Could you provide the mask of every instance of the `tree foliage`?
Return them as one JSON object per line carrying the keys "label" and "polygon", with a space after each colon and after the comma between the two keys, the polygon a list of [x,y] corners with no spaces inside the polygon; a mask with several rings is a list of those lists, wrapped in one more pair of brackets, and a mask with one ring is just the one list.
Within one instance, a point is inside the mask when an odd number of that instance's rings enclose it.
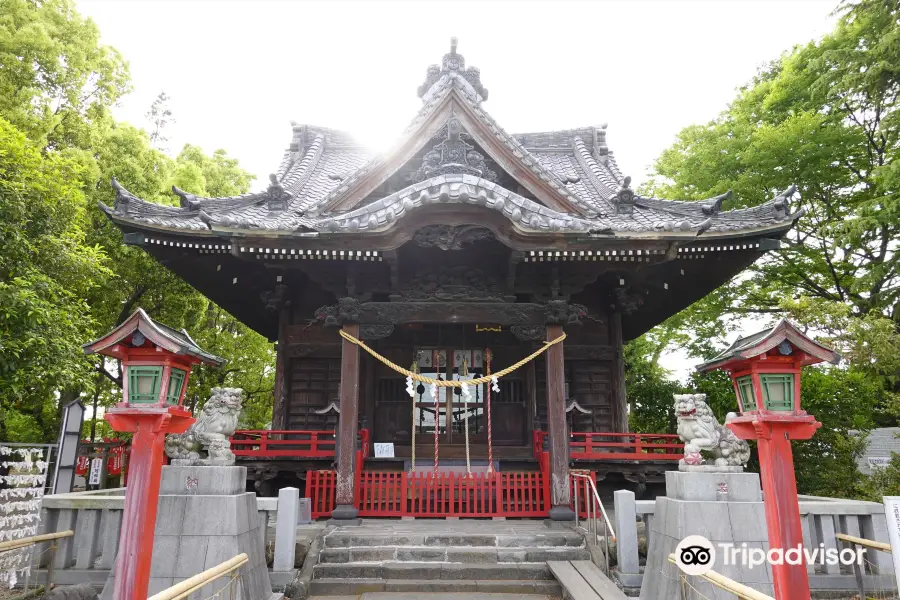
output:
{"label": "tree foliage", "polygon": [[[645,187],[644,192],[697,201],[733,189],[734,195],[725,208],[755,206],[795,183],[801,198],[791,209],[806,211],[776,250],[736,278],[645,336],[657,358],[666,349],[679,346],[694,357],[711,358],[738,329],[747,328],[747,317],[773,318],[788,315],[845,356],[841,368],[805,368],[803,375],[803,406],[824,424],[811,441],[794,443],[799,489],[805,493],[851,496],[867,484],[856,468],[856,458],[863,449],[859,437],[850,432],[897,423],[900,373],[900,182],[897,159],[900,151],[900,3],[863,0],[841,4],[836,29],[821,39],[796,48],[764,66],[754,79],[741,89],[728,109],[710,123],[686,127],[655,162],[655,176]],[[730,383],[694,376],[690,386],[703,391],[718,390],[723,404],[734,404]]]}
{"label": "tree foliage", "polygon": [[0,0],[0,255],[0,439],[37,442],[56,438],[60,403],[79,398],[87,404],[109,405],[119,400],[121,380],[118,364],[84,356],[80,346],[116,326],[140,306],[163,323],[188,329],[204,348],[229,360],[225,370],[199,369],[189,385],[188,396],[204,401],[213,385],[240,386],[248,391],[247,425],[260,427],[270,420],[273,351],[270,343],[225,313],[141,250],[122,243],[122,235],[97,207],[99,202],[110,203],[114,194],[109,182],[114,176],[142,198],[170,205],[175,200],[169,189],[174,184],[192,193],[209,196],[240,194],[248,190],[252,177],[221,149],[208,156],[199,147],[187,145],[175,159],[157,149],[173,119],[162,94],[149,112],[151,133],[111,118],[110,107],[131,89],[126,62],[114,49],[100,44],[96,24],[80,16],[70,0]]}

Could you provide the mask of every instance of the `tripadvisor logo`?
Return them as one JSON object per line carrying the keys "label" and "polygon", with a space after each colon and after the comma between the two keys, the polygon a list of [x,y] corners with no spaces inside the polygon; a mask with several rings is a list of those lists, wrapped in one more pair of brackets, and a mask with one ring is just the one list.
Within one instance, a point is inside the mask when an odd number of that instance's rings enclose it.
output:
{"label": "tripadvisor logo", "polygon": [[[805,548],[800,545],[786,549],[772,548],[767,551],[758,547],[749,547],[746,542],[738,546],[733,543],[718,543],[718,554],[721,558],[720,564],[724,566],[743,565],[751,569],[765,565],[804,565],[863,565],[866,548],[839,550],[835,548],[826,549],[822,543],[816,549]],[[678,544],[674,553],[676,565],[687,575],[703,575],[713,569],[717,562],[717,549],[707,538],[697,535],[692,535],[685,538]]]}
{"label": "tripadvisor logo", "polygon": [[675,552],[676,563],[684,573],[695,576],[705,574],[711,570],[715,562],[716,551],[713,545],[709,540],[702,536],[696,535],[692,535],[683,539],[677,546]]}

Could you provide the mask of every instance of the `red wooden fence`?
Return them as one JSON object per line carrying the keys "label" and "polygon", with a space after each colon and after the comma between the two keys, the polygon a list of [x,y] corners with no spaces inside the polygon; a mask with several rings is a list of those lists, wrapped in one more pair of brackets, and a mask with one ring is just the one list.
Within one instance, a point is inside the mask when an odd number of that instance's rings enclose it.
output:
{"label": "red wooden fence", "polygon": [[[574,460],[635,460],[658,461],[676,461],[682,458],[684,445],[676,434],[655,434],[596,432],[590,433],[576,432],[570,434],[570,458]],[[533,451],[536,458],[543,452],[544,440],[548,434],[543,431],[533,431]]]}
{"label": "red wooden fence", "polygon": [[332,470],[323,470],[321,471],[307,471],[306,488],[306,497],[310,498],[312,517],[314,519],[329,516],[336,506],[335,497],[335,487],[336,473]]}
{"label": "red wooden fence", "polygon": [[[427,517],[542,517],[548,514],[549,506],[544,474],[537,472],[516,472],[474,473],[468,476],[463,473],[419,473],[366,471],[361,473],[357,483],[357,504],[360,517],[399,517],[404,516]],[[330,471],[308,471],[306,493],[311,500],[313,518],[328,516],[334,507],[334,473]]]}
{"label": "red wooden fence", "polygon": [[253,457],[288,457],[311,458],[329,458],[335,456],[335,431],[267,430],[238,430],[231,438],[231,450],[236,456]]}

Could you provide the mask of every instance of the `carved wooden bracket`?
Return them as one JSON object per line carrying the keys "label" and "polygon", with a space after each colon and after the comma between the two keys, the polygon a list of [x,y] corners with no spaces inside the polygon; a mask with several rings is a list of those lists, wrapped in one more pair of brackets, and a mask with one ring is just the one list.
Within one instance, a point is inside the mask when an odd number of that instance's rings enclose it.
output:
{"label": "carved wooden bracket", "polygon": [[353,298],[341,298],[336,305],[330,305],[321,307],[315,311],[315,319],[321,322],[326,326],[341,326],[347,323],[360,323],[360,301]]}
{"label": "carved wooden bracket", "polygon": [[637,290],[627,287],[621,287],[613,289],[613,304],[611,308],[624,314],[629,315],[635,312],[642,306],[646,292],[642,290]]}
{"label": "carved wooden bracket", "polygon": [[394,332],[394,325],[388,324],[377,325],[373,324],[364,324],[360,326],[359,338],[363,340],[376,340],[388,337]]}
{"label": "carved wooden bracket", "polygon": [[522,341],[538,341],[546,339],[546,326],[535,326],[515,325],[510,327],[510,330],[516,338]]}
{"label": "carved wooden bracket", "polygon": [[582,318],[587,316],[587,308],[579,304],[570,304],[564,300],[551,300],[546,303],[545,310],[546,323],[553,325],[580,325]]}
{"label": "carved wooden bracket", "polygon": [[276,312],[291,305],[288,299],[287,286],[283,285],[277,285],[274,291],[265,291],[260,294],[260,298],[263,302],[267,311]]}

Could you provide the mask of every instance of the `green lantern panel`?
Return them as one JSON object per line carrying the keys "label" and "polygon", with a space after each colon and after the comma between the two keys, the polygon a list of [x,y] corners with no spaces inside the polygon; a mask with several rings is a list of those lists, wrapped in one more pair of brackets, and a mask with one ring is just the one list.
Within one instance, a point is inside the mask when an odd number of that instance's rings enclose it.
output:
{"label": "green lantern panel", "polygon": [[757,403],[753,391],[752,378],[749,376],[738,377],[736,381],[741,402],[744,412],[757,410]]}
{"label": "green lantern panel", "polygon": [[793,392],[794,388],[793,374],[761,374],[760,378],[763,396],[763,400],[766,408],[772,411],[793,411],[794,407],[794,396]]}
{"label": "green lantern panel", "polygon": [[158,402],[162,370],[162,366],[127,366],[129,381],[129,402],[136,404],[152,404]]}
{"label": "green lantern panel", "polygon": [[170,371],[169,383],[166,396],[166,403],[173,405],[177,405],[180,397],[185,377],[185,373],[183,370],[172,368]]}

